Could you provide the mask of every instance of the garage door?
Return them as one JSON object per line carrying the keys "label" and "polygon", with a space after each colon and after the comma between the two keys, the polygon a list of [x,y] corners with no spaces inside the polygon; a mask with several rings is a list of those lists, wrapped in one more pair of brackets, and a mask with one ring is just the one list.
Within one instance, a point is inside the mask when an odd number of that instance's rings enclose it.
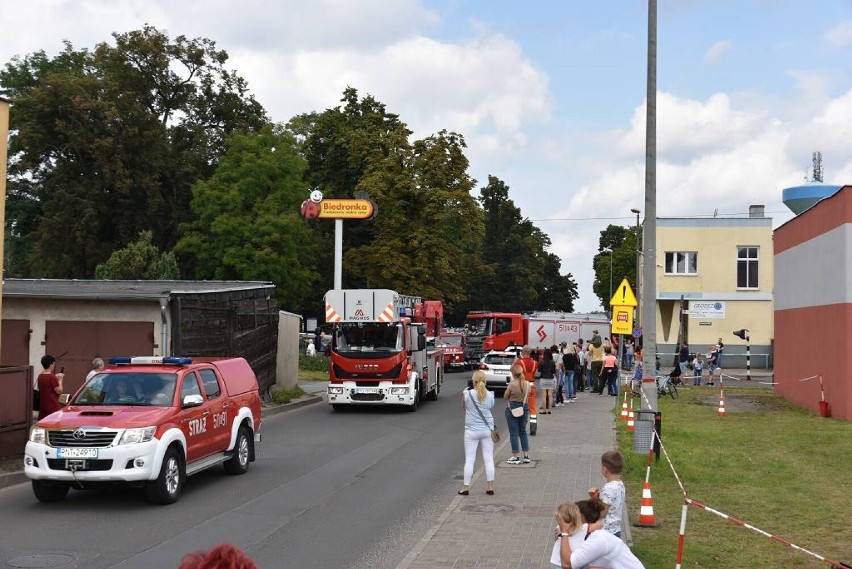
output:
{"label": "garage door", "polygon": [[25,366],[29,365],[29,347],[30,333],[29,320],[10,320],[4,319],[2,322],[2,330],[0,330],[0,364],[4,365]]}
{"label": "garage door", "polygon": [[106,360],[115,356],[149,356],[154,354],[154,322],[74,321],[46,321],[46,353],[57,357],[57,372],[64,366],[65,374],[64,391],[72,394],[83,382],[90,368],[93,357],[100,357]]}

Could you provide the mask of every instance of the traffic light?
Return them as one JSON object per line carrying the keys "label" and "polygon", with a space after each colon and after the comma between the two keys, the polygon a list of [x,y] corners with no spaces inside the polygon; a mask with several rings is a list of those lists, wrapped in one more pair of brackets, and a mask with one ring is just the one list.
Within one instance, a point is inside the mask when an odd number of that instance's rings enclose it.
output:
{"label": "traffic light", "polygon": [[734,335],[744,340],[748,340],[749,339],[748,330],[746,329],[740,329],[742,330],[737,330],[733,331],[733,335]]}

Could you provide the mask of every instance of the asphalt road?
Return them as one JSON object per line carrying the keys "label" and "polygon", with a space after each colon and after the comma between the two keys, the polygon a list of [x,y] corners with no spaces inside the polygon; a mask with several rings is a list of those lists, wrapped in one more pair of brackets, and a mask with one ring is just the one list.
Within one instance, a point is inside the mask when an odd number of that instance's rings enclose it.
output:
{"label": "asphalt road", "polygon": [[459,483],[463,460],[461,407],[458,397],[470,373],[448,374],[438,402],[423,402],[416,413],[383,407],[335,414],[324,402],[264,419],[259,456],[244,476],[230,477],[219,467],[190,478],[178,503],[167,507],[147,504],[141,491],[129,489],[74,491],[60,504],[37,503],[28,484],[0,490],[0,566],[22,567],[165,568],[178,566],[181,555],[222,542],[237,543],[263,568],[284,567],[395,567],[449,504]]}

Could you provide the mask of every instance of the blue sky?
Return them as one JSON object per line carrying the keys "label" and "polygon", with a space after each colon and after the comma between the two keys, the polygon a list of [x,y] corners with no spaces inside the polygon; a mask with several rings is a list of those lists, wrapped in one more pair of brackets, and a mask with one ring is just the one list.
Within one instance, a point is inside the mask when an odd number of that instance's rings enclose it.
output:
{"label": "blue sky", "polygon": [[[211,0],[205,3],[177,0],[32,0],[6,5],[0,13],[0,61],[41,49],[54,54],[68,38],[78,48],[110,40],[110,32],[140,28],[146,22],[175,34],[210,37],[231,55],[230,65],[248,80],[249,86],[274,120],[283,122],[296,114],[335,106],[347,84],[376,97],[407,122],[418,138],[444,128],[465,134],[472,175],[482,183],[490,173],[506,182],[517,205],[549,235],[566,271],[576,275],[580,291],[579,310],[600,308],[591,291],[591,263],[600,230],[609,223],[634,224],[630,208],[643,206],[647,3],[639,0],[552,0],[523,3],[505,0],[299,0]],[[812,151],[823,151],[826,182],[852,184],[852,56],[852,3],[847,0],[658,0],[658,215],[666,216],[746,213],[750,204],[763,204],[777,226],[791,217],[780,201],[782,188],[800,183],[809,169]]]}

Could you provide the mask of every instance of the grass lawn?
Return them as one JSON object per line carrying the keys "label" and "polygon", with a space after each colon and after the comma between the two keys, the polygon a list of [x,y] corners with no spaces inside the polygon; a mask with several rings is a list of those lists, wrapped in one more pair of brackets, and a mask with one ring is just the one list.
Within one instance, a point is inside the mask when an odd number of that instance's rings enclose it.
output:
{"label": "grass lawn", "polygon": [[[804,411],[760,388],[741,388],[725,390],[726,417],[718,417],[719,390],[711,387],[681,388],[679,399],[660,398],[663,443],[690,498],[825,557],[852,565],[852,494],[848,485],[852,482],[852,424]],[[684,568],[826,568],[830,565],[691,505],[688,509],[683,562]],[[662,452],[659,461],[652,464],[650,481],[655,515],[660,528],[632,528],[634,551],[647,568],[675,567],[683,495]],[[626,464],[623,474],[629,498],[629,522],[637,522],[648,455],[632,452],[632,433],[626,432],[626,422],[618,420],[617,437]]]}

